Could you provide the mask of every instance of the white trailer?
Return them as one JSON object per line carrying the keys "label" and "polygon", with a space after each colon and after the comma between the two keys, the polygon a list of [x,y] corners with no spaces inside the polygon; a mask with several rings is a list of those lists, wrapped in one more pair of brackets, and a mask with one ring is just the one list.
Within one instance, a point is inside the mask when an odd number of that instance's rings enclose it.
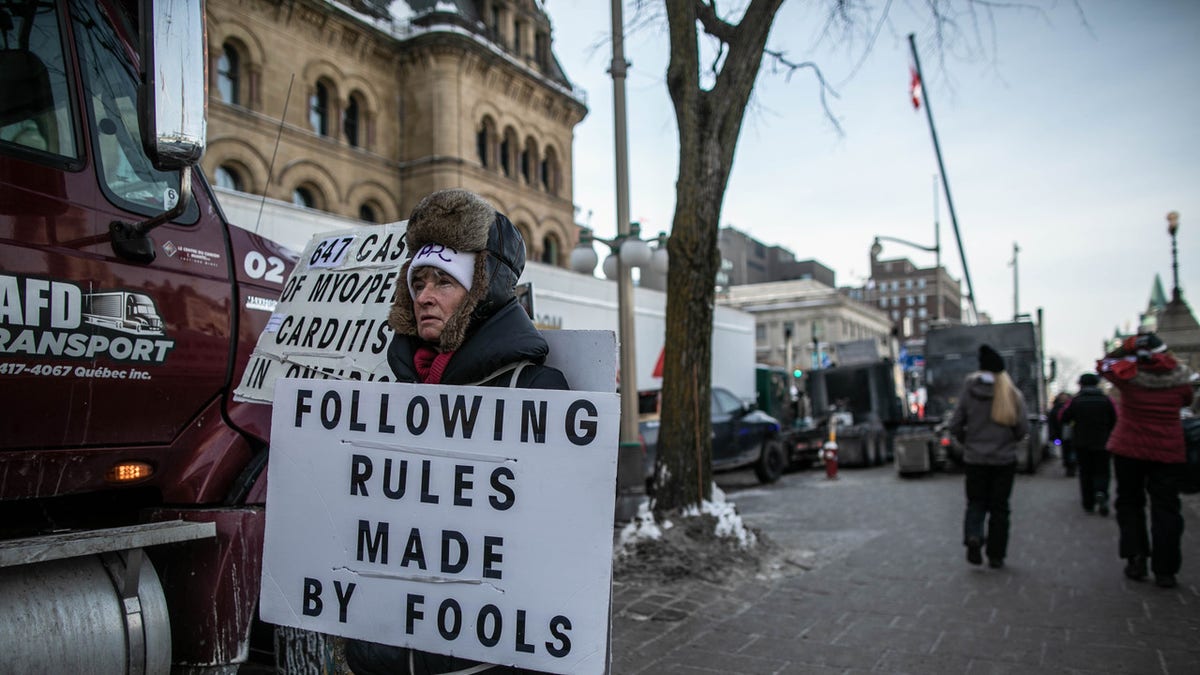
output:
{"label": "white trailer", "polygon": [[[529,262],[519,282],[532,284],[534,320],[544,329],[618,330],[617,283],[536,262]],[[719,305],[715,308],[712,338],[712,385],[726,388],[745,401],[755,401],[755,325],[753,316],[742,311]],[[634,290],[634,327],[636,338],[637,388],[641,391],[662,389],[662,380],[655,373],[665,342],[666,320],[666,293],[637,286]]]}

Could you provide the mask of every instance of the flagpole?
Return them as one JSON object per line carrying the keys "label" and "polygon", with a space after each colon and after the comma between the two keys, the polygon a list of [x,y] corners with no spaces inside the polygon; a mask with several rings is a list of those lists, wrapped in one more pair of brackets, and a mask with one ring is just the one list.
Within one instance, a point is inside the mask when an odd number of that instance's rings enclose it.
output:
{"label": "flagpole", "polygon": [[915,44],[915,34],[909,33],[908,38],[919,82],[921,86],[921,94],[924,101],[926,114],[930,130],[941,177],[956,240],[960,254],[960,258],[967,287],[967,296],[972,316],[977,322],[978,316],[972,282],[970,276],[952,199],[947,174],[945,170],[937,134],[932,115],[931,107]]}

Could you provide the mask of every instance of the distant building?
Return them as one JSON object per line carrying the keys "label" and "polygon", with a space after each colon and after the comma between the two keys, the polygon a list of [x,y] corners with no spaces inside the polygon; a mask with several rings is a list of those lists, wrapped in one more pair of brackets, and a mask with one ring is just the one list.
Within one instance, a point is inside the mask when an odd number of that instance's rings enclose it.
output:
{"label": "distant building", "polygon": [[960,282],[949,275],[944,267],[919,268],[906,258],[879,260],[879,248],[873,247],[871,251],[871,275],[861,295],[861,300],[887,314],[898,335],[905,341],[922,342],[929,327],[937,320],[957,324],[963,320],[962,295]]}
{"label": "distant building", "polygon": [[1140,316],[1140,326],[1142,330],[1154,331],[1177,357],[1195,371],[1200,372],[1200,326],[1189,305],[1183,298],[1182,290],[1178,287],[1173,288],[1170,300],[1166,299],[1160,276],[1156,275],[1146,312]]}
{"label": "distant building", "polygon": [[720,304],[739,309],[756,317],[756,362],[808,371],[815,366],[828,367],[839,363],[838,345],[852,345],[857,359],[865,341],[873,342],[877,357],[893,356],[890,341],[891,322],[886,314],[872,307],[856,301],[830,286],[811,279],[731,286],[718,300]]}
{"label": "distant building", "polygon": [[835,274],[832,269],[814,259],[798,261],[789,249],[763,243],[743,232],[731,227],[720,229],[718,244],[723,261],[729,261],[722,269],[727,278],[727,284],[731,286],[771,282],[810,279],[829,287],[836,287]]}

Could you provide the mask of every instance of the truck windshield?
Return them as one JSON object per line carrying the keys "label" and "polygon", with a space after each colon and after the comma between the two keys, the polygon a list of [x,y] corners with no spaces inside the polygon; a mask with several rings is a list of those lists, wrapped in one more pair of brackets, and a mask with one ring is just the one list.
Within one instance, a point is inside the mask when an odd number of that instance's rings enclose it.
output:
{"label": "truck windshield", "polygon": [[48,159],[52,156],[68,159],[77,159],[76,134],[72,121],[67,73],[63,53],[63,45],[56,7],[53,3],[19,2],[15,0],[0,0],[0,93],[0,146],[38,153],[37,157]]}
{"label": "truck windshield", "polygon": [[[179,173],[155,170],[143,149],[137,111],[138,75],[125,44],[120,38],[97,1],[77,1],[72,3],[72,14],[79,45],[79,55],[87,100],[85,107],[90,118],[99,182],[107,197],[119,208],[150,216],[173,207],[177,201],[180,182]],[[188,223],[196,222],[198,209],[193,201],[179,220]]]}

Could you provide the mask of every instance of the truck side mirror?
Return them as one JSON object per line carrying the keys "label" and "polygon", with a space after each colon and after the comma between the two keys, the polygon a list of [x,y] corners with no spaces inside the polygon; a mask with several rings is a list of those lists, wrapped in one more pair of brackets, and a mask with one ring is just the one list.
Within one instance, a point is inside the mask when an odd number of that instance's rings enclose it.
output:
{"label": "truck side mirror", "polygon": [[203,155],[206,141],[207,67],[205,19],[205,3],[201,0],[142,0],[141,9],[143,75],[139,97],[143,145],[154,166],[160,170],[171,171],[196,164]]}

